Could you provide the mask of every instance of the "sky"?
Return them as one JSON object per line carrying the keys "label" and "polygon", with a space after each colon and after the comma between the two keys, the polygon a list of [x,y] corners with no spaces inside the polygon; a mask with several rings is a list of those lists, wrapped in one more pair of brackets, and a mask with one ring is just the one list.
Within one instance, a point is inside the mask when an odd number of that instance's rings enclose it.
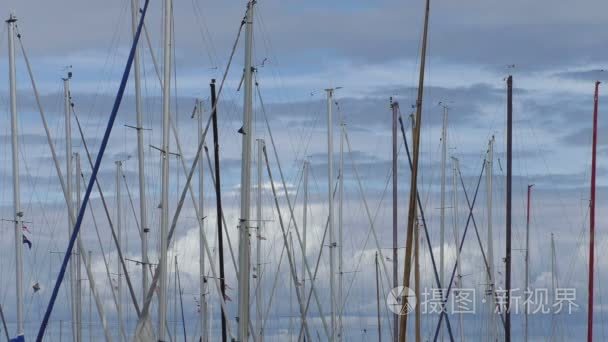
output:
{"label": "sky", "polygon": [[[533,183],[530,242],[530,283],[533,288],[549,287],[552,279],[551,235],[555,240],[556,259],[552,268],[560,287],[576,288],[579,311],[571,315],[531,315],[531,341],[558,334],[568,341],[580,340],[586,333],[590,163],[594,81],[606,79],[603,57],[608,51],[608,33],[603,29],[607,3],[589,0],[575,4],[565,1],[432,1],[422,120],[420,188],[433,255],[438,259],[439,241],[442,105],[448,104],[447,155],[458,158],[467,194],[472,199],[490,138],[495,137],[493,193],[494,261],[498,283],[504,284],[506,75],[514,76],[513,283],[523,288],[526,188]],[[377,337],[374,254],[379,249],[387,256],[392,245],[391,196],[391,98],[399,104],[407,138],[411,139],[409,119],[417,94],[424,1],[326,1],[263,0],[256,4],[253,57],[259,92],[254,101],[255,137],[265,139],[284,226],[292,233],[298,280],[303,278],[302,254],[279,176],[279,169],[264,118],[268,119],[298,228],[302,232],[302,167],[305,159],[310,161],[310,192],[306,256],[313,269],[321,245],[323,250],[317,282],[322,312],[329,318],[329,248],[321,243],[327,215],[328,181],[327,117],[324,88],[338,87],[334,105],[334,180],[340,162],[340,121],[351,145],[344,143],[344,235],[343,244],[345,305],[343,322],[346,340],[371,340]],[[70,69],[72,99],[91,153],[96,156],[130,48],[131,26],[130,0],[58,1],[7,0],[2,12],[6,19],[12,11],[18,18],[18,29],[31,64],[64,175],[66,161],[62,78]],[[25,252],[25,285],[41,284],[39,293],[26,288],[26,337],[31,338],[38,329],[67,244],[68,226],[65,204],[19,46],[17,56],[21,197],[33,247]],[[175,209],[185,182],[182,160],[189,171],[196,151],[197,123],[191,116],[196,97],[204,101],[204,120],[209,117],[209,81],[222,78],[245,11],[246,1],[189,0],[174,3],[174,73],[171,110],[184,154],[171,159],[171,214]],[[123,160],[124,179],[121,184],[122,244],[128,259],[141,260],[136,131],[125,126],[135,124],[134,84],[130,79],[98,178],[109,206],[108,215],[116,221],[116,160]],[[160,155],[153,147],[161,144],[161,90],[153,62],[162,56],[162,3],[151,2],[145,24],[151,41],[141,40],[146,183],[151,260],[158,260]],[[275,275],[278,283],[269,310],[266,339],[277,342],[298,334],[299,314],[286,254],[282,257],[283,239],[269,179],[263,174],[262,286],[265,308],[270,301]],[[236,249],[241,165],[242,88],[243,43],[240,39],[218,106],[224,214],[231,243]],[[187,196],[170,251],[169,331],[181,336],[179,301],[175,295],[173,257],[178,257],[188,339],[198,335],[197,315],[199,260],[198,226],[191,199]],[[118,281],[117,255],[99,193],[94,192],[81,235],[87,250],[92,251],[92,268],[109,322],[118,339],[117,316],[100,245],[108,261],[110,277]],[[605,219],[601,216],[608,204],[608,165],[602,157],[607,151],[603,85],[600,90],[597,204],[595,338],[605,339],[606,311],[604,283],[607,279]],[[5,123],[0,134],[0,216],[5,220],[12,216],[12,183],[8,81],[0,83],[0,119]],[[7,221],[1,221],[0,296],[11,334],[15,334],[13,225]],[[455,261],[454,230],[461,237],[469,214],[463,188],[453,191],[453,166],[447,159],[446,266]],[[486,282],[479,243],[472,225],[467,232],[461,258],[463,286],[475,287],[480,302]],[[399,135],[399,246],[404,247],[410,175],[403,142]],[[458,315],[449,315],[456,334],[478,339],[489,334],[488,308],[480,304],[480,312],[464,317],[461,330]],[[64,281],[48,333],[49,342],[58,340],[62,320],[64,338],[70,335],[69,283]],[[205,232],[215,253],[216,200],[207,161],[204,155]],[[481,244],[487,253],[488,209],[487,183],[483,178],[473,212]],[[88,282],[83,275],[84,336],[103,337],[94,305],[89,321]],[[237,284],[230,254],[225,251],[230,317],[236,316]],[[435,287],[427,240],[421,239],[422,287]],[[121,301],[128,335],[134,331],[136,316],[122,275]],[[72,149],[81,155],[86,181],[91,171],[73,118]],[[0,34],[0,75],[7,80],[7,32],[4,24]],[[212,336],[219,336],[219,305],[215,288],[211,282]],[[318,306],[311,300],[311,333],[325,339]],[[141,302],[141,271],[135,262],[128,262],[130,276]],[[423,337],[432,338],[438,317],[423,315]],[[523,315],[514,315],[514,336],[522,337]],[[386,311],[382,314],[383,337],[389,337],[389,321]],[[388,293],[390,276],[381,271],[383,293]],[[257,153],[255,149],[252,175],[257,178]],[[400,247],[399,269],[403,267],[403,252]],[[199,181],[192,182],[197,199]],[[175,138],[170,148],[177,154]],[[370,221],[378,239],[375,243]]]}

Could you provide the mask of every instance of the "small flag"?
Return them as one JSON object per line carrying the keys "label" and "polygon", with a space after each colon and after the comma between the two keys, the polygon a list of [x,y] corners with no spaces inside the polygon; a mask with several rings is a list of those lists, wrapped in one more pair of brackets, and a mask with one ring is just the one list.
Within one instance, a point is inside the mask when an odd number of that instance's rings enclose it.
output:
{"label": "small flag", "polygon": [[31,234],[31,233],[28,228],[27,226],[23,225],[22,228],[23,230]]}
{"label": "small flag", "polygon": [[38,292],[41,288],[39,283],[37,281],[32,287],[34,291],[34,293]]}
{"label": "small flag", "polygon": [[22,235],[22,240],[23,244],[27,244],[29,249],[33,248],[32,247],[32,242],[24,235]]}

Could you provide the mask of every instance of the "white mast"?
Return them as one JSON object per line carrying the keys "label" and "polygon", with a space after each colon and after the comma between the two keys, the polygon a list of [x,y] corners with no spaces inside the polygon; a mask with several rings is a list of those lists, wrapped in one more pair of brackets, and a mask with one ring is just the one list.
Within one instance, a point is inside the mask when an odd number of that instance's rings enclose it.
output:
{"label": "white mast", "polygon": [[[115,222],[116,232],[118,240],[118,244],[117,248],[121,248],[122,240],[122,220],[121,187],[121,175],[122,171],[121,169],[122,165],[122,161],[116,161],[116,177],[115,194],[116,214],[116,218]],[[122,323],[122,276],[121,272],[122,270],[120,260],[118,257],[117,264],[117,320]],[[122,340],[122,336],[118,339]]]}
{"label": "white mast", "polygon": [[[453,167],[453,193],[452,201],[453,217],[453,228],[456,252],[457,273],[457,277],[456,288],[463,288],[462,283],[462,274],[460,246],[460,234],[458,224],[458,197],[457,184],[459,165],[459,161],[456,157],[452,157]],[[461,312],[459,315],[459,326],[460,340],[464,342],[464,327],[463,316]]]}
{"label": "white mast", "polygon": [[256,271],[257,280],[256,295],[256,330],[259,340],[263,341],[262,323],[263,317],[262,281],[261,245],[262,237],[263,218],[262,217],[262,195],[263,159],[263,139],[257,139],[257,198],[256,209],[257,213],[256,217],[257,221]]}
{"label": "white mast", "polygon": [[[525,291],[527,297],[527,293],[530,291],[529,280],[529,270],[530,256],[529,252],[530,224],[531,192],[533,185],[528,185],[527,194],[527,201],[526,224],[525,252]],[[528,321],[529,301],[526,300],[524,303],[524,319],[525,317],[524,325],[524,341],[528,342],[528,327],[529,323]]]}
{"label": "white mast", "polygon": [[[63,78],[64,90],[64,108],[65,136],[66,140],[65,144],[66,154],[65,152],[66,166],[66,180],[68,201],[71,205],[68,209],[68,211],[72,210],[69,215],[76,215],[73,205],[73,177],[72,154],[71,129],[71,113],[70,86],[71,72],[68,72],[67,77]],[[78,278],[77,271],[78,251],[75,257],[69,259],[70,281],[70,292],[72,315],[72,325],[73,341],[79,341],[78,324],[78,301],[77,290]],[[72,235],[73,228],[72,224],[68,221],[68,237]]]}
{"label": "white mast", "polygon": [[[139,195],[140,209],[141,242],[142,256],[142,298],[144,298],[148,287],[148,245],[148,233],[149,231],[147,219],[146,194],[145,171],[144,146],[143,129],[143,123],[140,76],[139,51],[137,47],[136,48],[133,62],[134,74],[135,98],[136,124],[138,148]],[[131,0],[132,34],[135,36],[139,19],[139,0]]]}
{"label": "white mast", "polygon": [[[208,341],[208,314],[207,291],[205,271],[205,261],[203,235],[205,234],[205,230],[204,195],[204,163],[203,158],[199,158],[198,164],[199,172],[199,218],[200,222],[199,227],[199,261],[200,265],[199,288],[200,292],[199,296],[200,304],[200,312],[201,340],[204,342]],[[200,146],[203,138],[203,114],[202,101],[197,100],[198,128],[198,140]]]}
{"label": "white mast", "polygon": [[10,105],[11,117],[12,155],[13,191],[14,227],[15,235],[16,277],[16,302],[17,324],[17,336],[24,336],[23,305],[23,242],[22,221],[23,213],[21,212],[20,201],[19,171],[18,130],[17,106],[16,95],[17,90],[16,85],[15,51],[14,46],[14,29],[17,18],[11,13],[7,22],[8,28],[8,42],[9,64]]}
{"label": "white mast", "polygon": [[[82,296],[82,276],[81,267],[82,265],[79,251],[76,256],[76,299],[77,325],[77,340],[82,341]],[[74,153],[73,155],[75,163],[75,172],[76,174],[73,180],[75,184],[76,190],[75,209],[75,213],[80,210],[82,194],[81,193],[81,182],[80,184],[81,166],[80,157],[79,153]],[[81,239],[80,233],[76,239]]]}
{"label": "white mast", "polygon": [[239,225],[239,277],[238,292],[239,296],[238,305],[238,318],[239,323],[238,334],[238,342],[244,342],[248,340],[249,333],[248,329],[249,327],[250,269],[250,240],[249,236],[250,218],[251,174],[251,148],[253,136],[252,115],[252,101],[253,97],[252,74],[253,26],[255,0],[248,1],[248,8],[246,16],[245,32],[244,93],[242,137],[241,201]]}
{"label": "white mast", "polygon": [[343,312],[343,206],[344,186],[343,182],[344,174],[343,167],[344,169],[344,160],[343,156],[344,152],[344,122],[340,113],[340,144],[339,177],[339,193],[338,236],[339,241],[338,256],[338,295],[337,306],[339,315],[338,318],[338,341],[342,341],[343,337],[342,335],[343,331],[342,322]]}
{"label": "white mast", "polygon": [[[445,230],[446,186],[446,170],[447,148],[447,125],[448,107],[444,105],[443,107],[443,111],[441,143],[442,148],[441,155],[441,192],[440,215],[440,275],[440,282],[442,287],[446,288],[445,279]],[[443,338],[443,330],[441,335]]]}
{"label": "white mast", "polygon": [[489,332],[491,336],[491,341],[497,341],[497,336],[495,306],[494,284],[495,280],[494,269],[493,236],[492,219],[493,221],[492,212],[492,204],[493,194],[492,190],[493,182],[493,155],[494,137],[493,135],[488,144],[488,153],[486,163],[487,211],[487,224],[488,228],[487,239],[488,261],[488,294],[490,297],[488,301],[489,307]]}
{"label": "white mast", "polygon": [[304,160],[303,173],[303,215],[302,238],[303,247],[302,252],[302,264],[301,287],[301,293],[305,294],[306,292],[305,280],[306,276],[306,272],[305,268],[307,248],[307,227],[308,205],[308,185],[309,169],[310,165],[308,160]]}
{"label": "white mast", "polygon": [[[556,259],[555,252],[554,233],[551,233],[551,292],[552,304],[551,302],[552,308],[555,303],[555,290],[556,284],[555,285],[556,276],[555,263]],[[556,338],[556,332],[555,319],[556,315],[555,312],[552,312],[551,317],[551,336],[548,341],[554,341]]]}
{"label": "white mast", "polygon": [[329,249],[330,259],[330,307],[331,323],[330,340],[334,340],[336,328],[335,306],[336,308],[334,293],[334,283],[335,279],[334,275],[335,261],[334,250],[335,240],[333,226],[333,163],[333,132],[332,109],[333,93],[335,89],[331,88],[326,90],[327,96],[328,134],[328,212]]}
{"label": "white mast", "polygon": [[161,226],[160,249],[160,258],[158,266],[160,270],[159,303],[158,327],[159,331],[158,340],[164,342],[167,334],[166,324],[167,312],[167,252],[169,220],[169,166],[170,122],[170,104],[171,72],[172,10],[172,0],[164,0],[164,45],[163,50],[164,54],[163,63],[163,92],[162,147],[161,151],[162,155],[162,166],[161,205]]}

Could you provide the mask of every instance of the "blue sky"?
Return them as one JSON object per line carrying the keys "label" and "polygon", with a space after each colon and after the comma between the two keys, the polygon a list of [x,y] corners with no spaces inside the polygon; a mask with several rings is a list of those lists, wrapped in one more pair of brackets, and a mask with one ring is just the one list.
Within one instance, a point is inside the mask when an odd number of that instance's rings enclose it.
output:
{"label": "blue sky", "polygon": [[[603,60],[608,48],[604,16],[606,3],[594,0],[574,4],[564,1],[440,1],[432,2],[423,124],[421,186],[434,250],[438,254],[439,158],[441,111],[438,101],[450,103],[448,153],[459,158],[470,196],[490,137],[496,135],[494,222],[496,266],[502,268],[504,237],[505,76],[510,73],[515,77],[514,248],[523,248],[525,190],[528,183],[535,183],[532,243],[532,284],[546,287],[549,269],[549,233],[555,233],[560,261],[560,284],[578,288],[582,310],[586,310],[586,280],[587,208],[590,167],[590,139],[593,81],[605,78]],[[375,218],[382,249],[391,245],[389,193],[383,196],[390,169],[390,96],[399,101],[406,120],[415,101],[423,7],[423,1],[264,1],[258,2],[255,26],[255,59],[261,91],[291,193],[295,197],[303,157],[310,155],[313,171],[310,243],[319,244],[326,213],[326,122],[323,88],[338,86],[336,112],[344,118],[367,199]],[[96,151],[126,59],[130,38],[130,1],[109,0],[104,2],[64,0],[50,2],[8,0],[4,15],[14,10],[32,64],[61,159],[64,151],[61,77],[71,65],[73,99],[92,151]],[[21,57],[18,53],[18,80],[22,154],[23,200],[36,248],[26,252],[27,283],[39,281],[44,289],[27,300],[28,337],[38,325],[59,265],[54,252],[64,249],[67,226],[63,202]],[[190,116],[195,96],[207,101],[209,78],[220,78],[245,9],[245,1],[192,1],[175,2],[176,95],[173,106],[188,167],[195,151],[196,131]],[[354,290],[345,311],[349,340],[364,340],[362,327],[367,327],[369,340],[375,338],[375,314],[372,241],[365,243],[369,227],[353,168],[346,156],[345,182],[348,235],[343,248]],[[240,43],[220,104],[220,123],[225,211],[235,246],[240,165],[240,136],[242,92],[237,92],[243,57]],[[126,179],[138,206],[135,132],[122,126],[134,122],[133,86],[130,82],[99,178],[112,207],[114,202],[114,160],[132,157],[125,165]],[[171,254],[181,259],[190,337],[195,331],[198,243],[191,204],[187,202]],[[146,145],[160,144],[160,90],[147,45],[141,50],[144,81]],[[295,300],[290,311],[288,267],[283,263],[269,325],[268,340],[284,340],[291,330],[289,317],[297,316]],[[12,226],[2,223],[0,301],[6,309],[13,304]],[[266,256],[270,270],[263,286],[269,293],[282,245],[270,192],[265,185],[264,213],[270,218]],[[116,319],[97,239],[89,216],[83,236],[94,256],[94,268],[111,323]],[[6,123],[0,135],[3,162],[0,170],[2,217],[11,217],[10,132]],[[152,224],[158,224],[159,170],[156,151],[146,148],[148,204]],[[607,221],[598,214],[598,327],[606,321],[603,283],[606,279],[605,249],[608,240],[602,231]],[[479,248],[469,234],[463,256],[471,284],[478,286],[483,283]],[[146,22],[157,59],[161,51],[161,4],[153,2]],[[140,251],[131,210],[125,203],[125,245],[129,256],[137,260]],[[599,214],[607,205],[604,155],[608,141],[600,133],[598,196]],[[100,203],[95,194],[92,204],[113,269],[116,257]],[[400,154],[400,223],[405,224],[409,174],[404,153]],[[577,340],[584,336],[584,314],[561,317],[566,327],[565,340]],[[176,199],[185,180],[177,160],[172,161],[171,197]],[[52,334],[58,334],[58,320],[70,320],[65,287],[63,300],[54,314]],[[8,83],[0,83],[0,121],[8,123]],[[482,313],[466,321],[465,330],[472,338],[485,317]],[[550,331],[548,317],[535,317],[532,324],[540,336]],[[323,257],[319,286],[326,301],[328,257]],[[257,136],[269,139],[262,122],[261,106],[255,102]],[[476,221],[485,222],[485,189],[482,181]],[[205,203],[212,212],[216,200],[207,177]],[[6,29],[0,38],[0,64],[6,65]],[[521,286],[523,262],[518,253],[515,282]],[[424,284],[431,285],[428,256],[424,256]],[[600,97],[600,132],[606,132],[602,106],[606,97]],[[424,321],[425,335],[432,333],[435,317]],[[458,212],[463,231],[466,214],[464,201]],[[83,153],[81,144],[74,129],[74,150]],[[286,202],[281,198],[282,216],[288,222]],[[301,215],[301,192],[296,201],[296,215]],[[336,125],[334,151],[338,151],[339,131]],[[316,245],[307,257],[312,263],[318,249]],[[135,284],[139,282],[139,272],[131,265]],[[157,249],[157,236],[151,236],[151,249]],[[520,334],[521,317],[516,317],[516,334]],[[485,226],[479,222],[482,238],[485,243]],[[232,272],[228,284],[237,289]],[[211,241],[215,241],[212,227],[207,230]],[[209,227],[217,220],[209,213]],[[7,309],[9,323],[15,316]],[[605,337],[599,328],[595,337]],[[129,312],[131,326],[135,316]]]}

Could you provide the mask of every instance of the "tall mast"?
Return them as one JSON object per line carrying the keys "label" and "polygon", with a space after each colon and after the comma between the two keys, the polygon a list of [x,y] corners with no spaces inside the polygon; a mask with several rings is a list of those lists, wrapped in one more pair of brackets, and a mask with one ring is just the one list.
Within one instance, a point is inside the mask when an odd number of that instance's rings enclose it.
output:
{"label": "tall mast", "polygon": [[[442,148],[441,157],[441,187],[440,217],[440,271],[439,275],[442,286],[445,286],[445,230],[446,186],[446,170],[447,148],[447,125],[448,107],[443,104],[443,116],[442,123],[441,144]],[[443,339],[443,328],[441,331],[441,339]],[[458,249],[458,244],[456,244],[456,248]]]}
{"label": "tall mast", "polygon": [[[145,298],[146,292],[148,288],[148,236],[149,230],[147,218],[146,195],[145,170],[143,126],[140,73],[139,51],[136,45],[133,63],[134,73],[135,99],[136,120],[138,161],[140,222],[141,229],[142,277],[142,298]],[[139,0],[131,0],[131,9],[132,31],[133,36],[135,37],[139,18]]]}
{"label": "tall mast", "polygon": [[11,116],[12,157],[13,193],[13,205],[14,221],[15,243],[16,277],[16,303],[17,325],[17,338],[24,339],[23,300],[23,239],[22,224],[23,214],[21,210],[20,197],[19,172],[19,160],[17,102],[16,97],[17,95],[14,38],[14,31],[17,19],[12,13],[7,21],[8,27],[8,43],[9,65],[10,106]]}
{"label": "tall mast", "polygon": [[338,280],[337,307],[339,315],[338,318],[337,333],[338,341],[343,341],[343,260],[343,208],[344,186],[344,140],[344,123],[341,112],[340,114],[340,148],[339,171],[339,192],[338,225]]}
{"label": "tall mast", "polygon": [[[397,287],[399,283],[398,274],[398,168],[397,164],[398,158],[397,136],[398,134],[397,129],[399,110],[399,106],[398,102],[391,102],[392,116],[392,194],[392,213],[393,235],[393,249],[392,253],[393,269],[393,288]],[[398,327],[399,316],[395,313],[393,316],[394,327]],[[398,329],[394,329],[393,341],[397,342],[398,336]]]}
{"label": "tall mast", "polygon": [[[459,161],[456,157],[452,157],[453,169],[453,183],[452,185],[453,189],[452,193],[453,227],[454,236],[455,242],[456,254],[457,276],[456,288],[464,288],[462,282],[462,277],[461,254],[459,246],[460,236],[458,224],[459,224],[458,219],[458,187],[457,183],[459,166]],[[461,312],[459,315],[459,332],[461,337],[461,341],[464,341],[464,327],[463,316]]]}
{"label": "tall mast", "polygon": [[490,296],[488,301],[490,314],[488,322],[489,326],[489,332],[491,336],[491,341],[496,342],[497,340],[497,333],[495,317],[495,298],[494,294],[495,288],[494,263],[494,254],[493,247],[494,243],[493,236],[493,223],[492,210],[493,206],[492,202],[493,196],[493,161],[494,137],[493,135],[488,144],[488,154],[486,162],[487,209],[487,224],[488,228],[487,237],[488,263],[488,275],[487,279],[488,285],[488,290],[486,294]]}
{"label": "tall mast", "polygon": [[[199,294],[200,306],[199,315],[201,330],[201,341],[206,342],[208,339],[208,315],[207,282],[205,268],[205,260],[203,236],[205,232],[204,192],[204,165],[203,158],[200,158],[198,163],[199,179],[199,216],[198,220],[200,220],[199,231]],[[198,136],[198,140],[199,146],[202,142],[204,126],[203,128],[203,114],[202,101],[198,100],[197,101]]]}
{"label": "tall mast", "polygon": [[330,340],[334,341],[336,328],[335,306],[336,308],[334,293],[334,284],[335,278],[334,274],[335,262],[334,250],[335,240],[333,225],[333,198],[332,194],[333,190],[333,129],[332,106],[334,88],[326,89],[327,97],[328,132],[328,212],[329,249],[330,267],[330,309],[331,323]]}
{"label": "tall mast", "polygon": [[506,196],[506,250],[505,254],[506,272],[506,301],[505,324],[505,342],[511,342],[511,326],[510,303],[511,279],[511,254],[512,250],[511,241],[512,226],[511,228],[512,196],[512,96],[513,80],[510,74],[507,79],[507,163]]}
{"label": "tall mast", "polygon": [[380,297],[379,276],[379,270],[378,253],[376,250],[375,255],[375,267],[376,289],[376,293],[377,309],[378,341],[378,342],[382,342],[381,316],[380,303]]}
{"label": "tall mast", "polygon": [[[526,223],[526,227],[525,266],[525,291],[530,291],[529,284],[529,270],[530,256],[529,252],[530,222],[531,196],[531,192],[533,185],[529,184],[527,190],[527,202]],[[524,342],[528,342],[528,324],[529,326],[528,318],[529,304],[526,300],[524,310]]]}
{"label": "tall mast", "polygon": [[[93,342],[93,334],[92,305],[92,291],[89,290],[89,295],[88,316],[89,324],[88,322],[89,338],[89,342]],[[92,255],[92,251],[89,250],[88,253],[88,260],[87,258],[88,269],[91,269]],[[79,175],[76,177],[80,177]]]}
{"label": "tall mast", "polygon": [[[424,76],[426,57],[430,4],[430,0],[426,0],[425,11],[423,35],[422,41],[421,58],[416,106],[415,127],[415,133],[413,137],[413,151],[412,170],[409,199],[408,218],[405,259],[404,266],[404,287],[409,287],[410,283],[413,234],[416,208],[417,190],[417,182],[419,158],[421,119],[424,84]],[[399,342],[405,342],[407,331],[407,319],[408,317],[407,310],[404,310],[404,314],[400,316],[399,333]],[[406,308],[408,304],[406,299],[402,305]]]}
{"label": "tall mast", "polygon": [[[67,211],[71,211],[68,216],[72,215],[76,215],[73,205],[73,176],[72,153],[71,124],[71,115],[70,82],[72,73],[68,72],[67,76],[63,78],[64,92],[64,111],[65,133],[65,147],[66,151],[65,155],[66,163],[66,181],[68,202],[71,203]],[[72,315],[72,331],[73,341],[80,341],[78,338],[78,313],[77,284],[78,282],[76,258],[70,258],[69,264],[70,276],[70,292]],[[68,221],[68,228],[69,236],[71,236],[73,228],[72,224]]]}
{"label": "tall mast", "polygon": [[244,342],[248,340],[249,332],[249,328],[250,268],[250,237],[249,233],[250,223],[251,172],[251,154],[253,134],[252,117],[252,101],[253,97],[252,76],[253,28],[255,0],[249,0],[246,14],[245,33],[244,89],[243,108],[243,125],[241,129],[242,137],[241,185],[241,195],[239,229],[239,255],[238,310],[238,342]]}
{"label": "tall mast", "polygon": [[257,139],[257,189],[256,212],[257,229],[256,263],[256,274],[257,278],[256,295],[256,332],[260,341],[263,341],[262,329],[263,311],[262,288],[262,273],[261,250],[263,220],[262,215],[262,199],[263,155],[263,139]]}
{"label": "tall mast", "polygon": [[593,124],[592,160],[591,181],[590,216],[590,230],[589,253],[588,298],[588,313],[587,342],[593,342],[593,308],[594,286],[594,265],[595,233],[595,204],[596,170],[597,131],[598,121],[599,86],[600,82],[596,81],[595,86],[594,101]]}
{"label": "tall mast", "polygon": [[307,228],[308,206],[308,185],[309,171],[310,165],[308,159],[304,160],[303,173],[303,214],[302,237],[303,242],[302,257],[302,266],[301,285],[302,293],[307,293],[305,284],[306,272],[305,266],[306,264],[307,242]]}
{"label": "tall mast", "polygon": [[[420,241],[419,236],[420,226],[418,216],[416,213],[416,220],[414,230],[414,268],[415,290],[415,294],[416,298],[420,298],[421,293],[420,284],[420,249]],[[421,305],[416,305],[415,310],[415,342],[421,342]]]}
{"label": "tall mast", "polygon": [[[214,145],[214,163],[215,181],[216,203],[216,211],[217,231],[219,262],[220,286],[222,299],[226,299],[225,290],[226,292],[225,283],[224,261],[223,244],[222,215],[221,186],[220,170],[219,147],[219,134],[217,116],[217,104],[215,82],[213,78],[210,84],[212,116],[213,137]],[[227,342],[226,315],[224,315],[224,309],[222,306],[220,313],[222,342]]]}
{"label": "tall mast", "polygon": [[167,317],[167,272],[168,262],[167,257],[168,239],[169,217],[169,164],[170,124],[170,99],[172,59],[171,53],[172,31],[172,0],[164,0],[164,22],[163,29],[164,33],[163,84],[163,96],[162,100],[163,104],[162,133],[162,161],[161,210],[161,219],[160,256],[159,265],[160,273],[158,326],[159,332],[159,341],[165,341],[167,333],[166,321]]}
{"label": "tall mast", "polygon": [[[76,284],[76,301],[77,323],[77,341],[82,341],[82,329],[83,325],[82,320],[82,275],[81,268],[82,264],[79,251],[76,256],[76,275],[77,279]],[[75,208],[76,212],[80,210],[82,197],[81,188],[80,176],[82,172],[81,169],[81,162],[79,153],[74,153],[73,156],[75,164],[75,171],[76,175],[73,180],[75,184],[76,190]],[[76,239],[81,239],[80,234]]]}
{"label": "tall mast", "polygon": [[[118,240],[117,248],[121,248],[122,240],[122,215],[121,192],[121,185],[122,161],[115,161],[116,169],[116,176],[115,195],[116,215],[116,219],[115,223]],[[121,265],[119,257],[117,263],[117,299],[118,297],[117,306],[117,318],[120,323],[122,320],[122,280]]]}
{"label": "tall mast", "polygon": [[[555,251],[554,235],[555,234],[551,233],[551,295],[550,295],[553,300],[551,304],[555,304],[555,286],[556,288],[555,279],[556,279],[555,264],[556,260]],[[555,325],[555,312],[552,312],[551,319],[551,336],[549,341],[554,341],[556,336]]]}

